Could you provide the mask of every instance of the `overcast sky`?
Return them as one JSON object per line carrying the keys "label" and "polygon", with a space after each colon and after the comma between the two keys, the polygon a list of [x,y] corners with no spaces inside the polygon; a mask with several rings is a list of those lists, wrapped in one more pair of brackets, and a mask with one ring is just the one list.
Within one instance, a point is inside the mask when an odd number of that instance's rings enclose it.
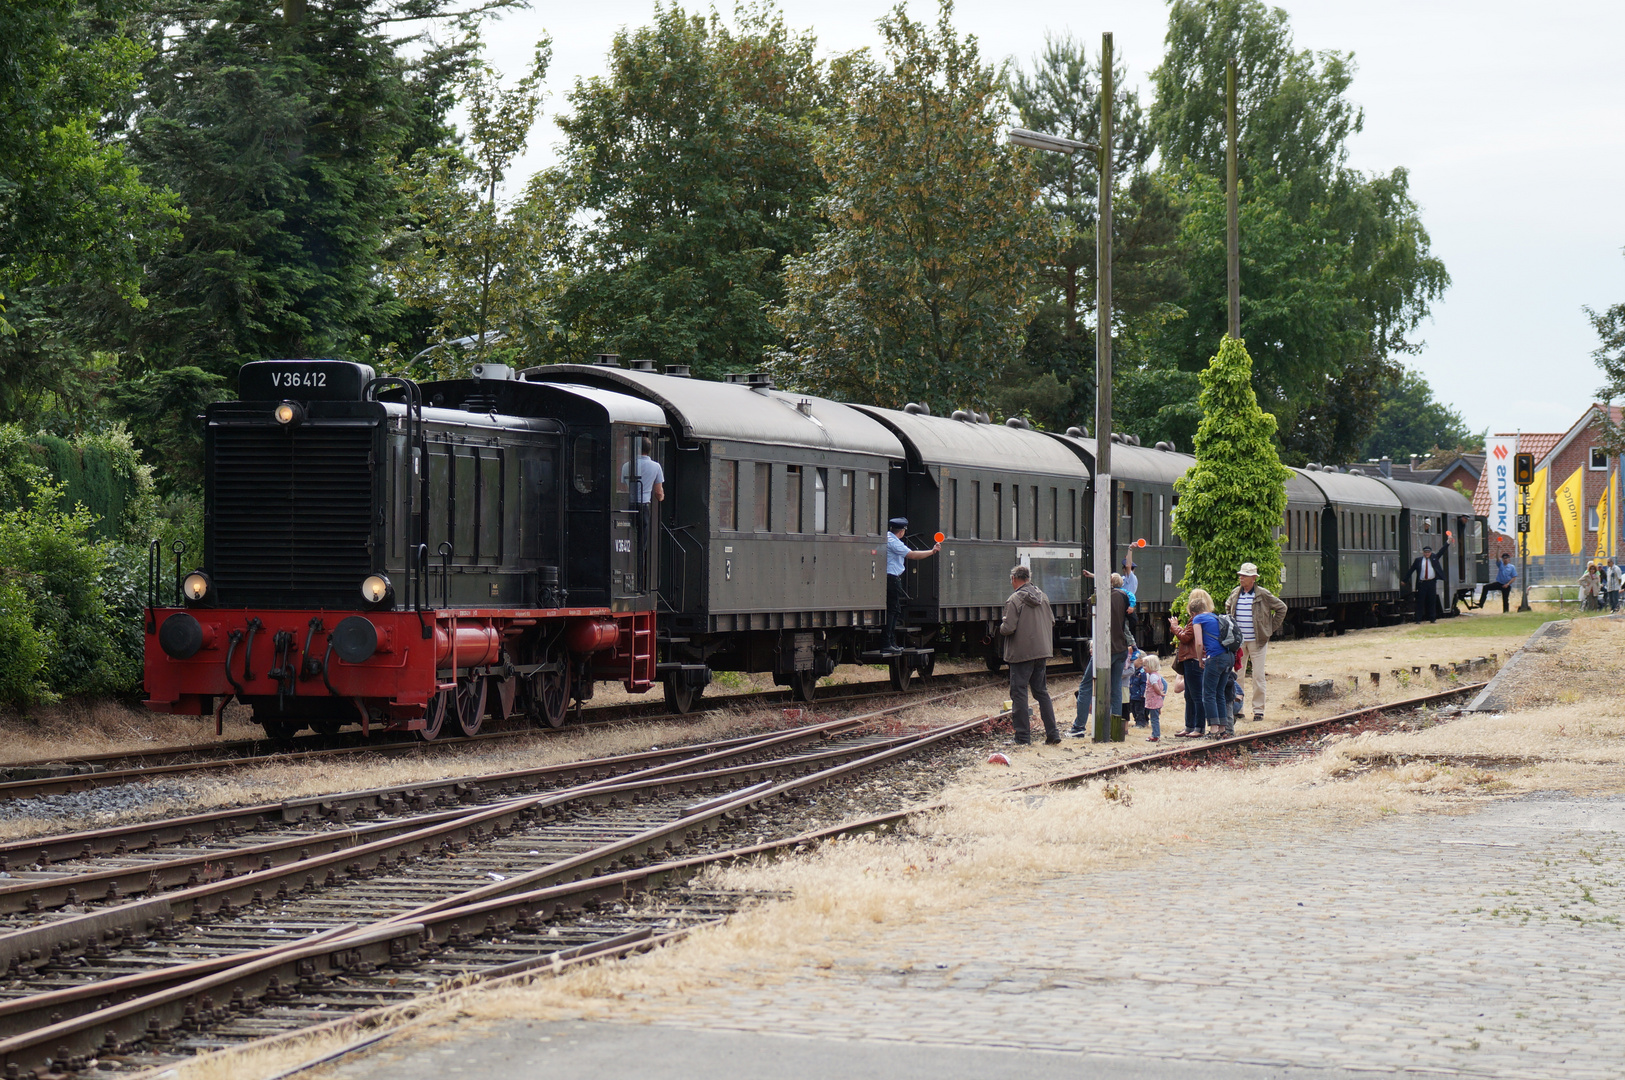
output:
{"label": "overcast sky", "polygon": [[[1460,410],[1473,430],[1564,431],[1587,405],[1602,378],[1590,354],[1598,342],[1581,306],[1602,308],[1625,300],[1625,206],[1619,177],[1625,170],[1625,69],[1618,52],[1625,35],[1625,4],[1588,0],[1559,0],[1541,5],[1487,0],[1295,0],[1286,3],[1297,48],[1352,50],[1358,70],[1348,96],[1365,110],[1365,130],[1351,142],[1351,165],[1367,171],[1409,168],[1412,194],[1454,283],[1418,332],[1426,347],[1408,361],[1428,377],[1438,398]],[[1046,31],[1071,32],[1097,46],[1107,29],[1145,103],[1152,97],[1146,75],[1160,62],[1167,8],[1160,0],[1079,0],[1063,5],[1025,0],[959,0],[955,18],[961,32],[977,34],[985,56],[1029,64]],[[648,22],[654,7],[648,0],[597,0],[593,4],[535,0],[531,11],[511,14],[488,29],[489,57],[506,73],[521,70],[537,37],[550,32],[555,44],[544,117],[533,136],[526,171],[549,164],[563,135],[552,121],[576,80],[601,73],[615,31]],[[813,31],[828,52],[879,45],[873,24],[891,5],[857,0],[780,0],[790,26]],[[913,17],[934,21],[935,0],[911,0]]]}

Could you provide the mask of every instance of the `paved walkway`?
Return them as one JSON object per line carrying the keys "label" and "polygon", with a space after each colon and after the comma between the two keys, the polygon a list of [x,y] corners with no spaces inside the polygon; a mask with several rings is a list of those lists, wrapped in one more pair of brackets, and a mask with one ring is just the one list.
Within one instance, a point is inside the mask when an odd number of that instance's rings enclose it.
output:
{"label": "paved walkway", "polygon": [[1466,817],[1406,816],[1359,828],[1197,849],[1123,869],[1060,878],[925,925],[879,927],[828,970],[801,970],[768,989],[721,987],[685,1001],[628,1002],[627,1016],[659,1027],[514,1022],[463,1032],[454,1043],[380,1050],[335,1070],[350,1080],[408,1080],[466,1072],[516,1077],[622,1075],[606,1064],[640,1041],[662,1050],[624,1075],[679,1077],[716,1075],[929,1077],[1066,1076],[1265,1077],[1406,1071],[1511,1077],[1614,1078],[1625,1076],[1625,797],[1536,796],[1494,803]]}

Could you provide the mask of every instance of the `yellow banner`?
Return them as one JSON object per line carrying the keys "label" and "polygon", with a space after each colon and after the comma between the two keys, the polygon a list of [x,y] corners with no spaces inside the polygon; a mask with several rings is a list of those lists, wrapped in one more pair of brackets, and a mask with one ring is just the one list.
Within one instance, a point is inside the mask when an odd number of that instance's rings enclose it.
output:
{"label": "yellow banner", "polygon": [[1554,503],[1567,538],[1569,554],[1583,555],[1583,472],[1579,467],[1554,493]]}
{"label": "yellow banner", "polygon": [[1599,498],[1597,509],[1599,523],[1597,533],[1597,544],[1595,558],[1606,559],[1612,552],[1611,518],[1613,501],[1611,494],[1613,483],[1613,474],[1610,474],[1609,481]]}
{"label": "yellow banner", "polygon": [[1530,531],[1527,535],[1527,554],[1533,558],[1546,555],[1546,529],[1548,521],[1547,491],[1549,469],[1541,468],[1535,474],[1534,481],[1529,488],[1528,510],[1530,517]]}

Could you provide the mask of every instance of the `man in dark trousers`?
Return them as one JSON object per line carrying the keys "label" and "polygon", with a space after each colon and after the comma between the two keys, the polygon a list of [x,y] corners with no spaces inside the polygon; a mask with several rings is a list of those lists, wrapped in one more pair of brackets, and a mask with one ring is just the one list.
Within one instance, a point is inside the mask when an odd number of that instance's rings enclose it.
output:
{"label": "man in dark trousers", "polygon": [[889,520],[886,544],[887,599],[887,611],[882,652],[896,654],[902,651],[896,640],[896,628],[900,620],[904,595],[902,577],[907,561],[929,558],[940,550],[940,541],[928,550],[913,550],[902,540],[908,526],[908,519],[898,516]]}
{"label": "man in dark trousers", "polygon": [[1414,592],[1415,600],[1415,620],[1419,625],[1425,617],[1429,623],[1436,623],[1439,611],[1438,583],[1444,576],[1443,563],[1448,547],[1448,537],[1438,556],[1434,554],[1430,545],[1424,545],[1422,555],[1413,561],[1406,575],[1407,579],[1415,578]]}
{"label": "man in dark trousers", "polygon": [[1028,567],[1018,565],[1011,570],[1012,593],[1005,601],[1000,629],[1004,658],[1009,668],[1014,740],[1017,745],[1031,744],[1031,737],[1028,689],[1037,701],[1047,744],[1057,744],[1062,741],[1046,682],[1047,664],[1053,653],[1054,616],[1046,594],[1030,580]]}

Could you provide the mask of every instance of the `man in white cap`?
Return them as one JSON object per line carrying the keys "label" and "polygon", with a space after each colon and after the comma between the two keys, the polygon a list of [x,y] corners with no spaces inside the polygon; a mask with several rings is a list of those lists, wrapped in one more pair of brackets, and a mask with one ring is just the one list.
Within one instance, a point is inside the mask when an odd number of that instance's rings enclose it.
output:
{"label": "man in white cap", "polygon": [[1263,720],[1266,703],[1265,673],[1267,646],[1270,639],[1280,629],[1288,610],[1287,605],[1268,590],[1257,585],[1258,569],[1253,562],[1245,562],[1238,568],[1238,587],[1229,595],[1226,605],[1227,614],[1236,621],[1243,643],[1242,650],[1243,664],[1250,662],[1252,670],[1252,714],[1255,721]]}

